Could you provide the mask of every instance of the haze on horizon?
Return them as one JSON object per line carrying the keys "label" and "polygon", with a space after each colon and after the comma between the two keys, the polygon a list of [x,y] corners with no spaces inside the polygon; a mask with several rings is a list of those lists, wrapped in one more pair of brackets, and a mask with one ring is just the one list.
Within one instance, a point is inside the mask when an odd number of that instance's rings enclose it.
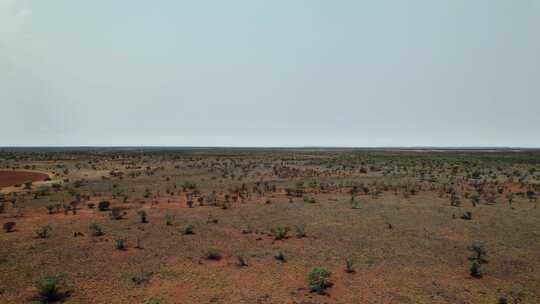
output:
{"label": "haze on horizon", "polygon": [[366,1],[281,0],[203,1],[78,1],[0,0],[0,104],[3,114],[0,123],[0,146],[346,146],[351,147],[410,146],[478,147],[485,146],[540,147],[540,0]]}

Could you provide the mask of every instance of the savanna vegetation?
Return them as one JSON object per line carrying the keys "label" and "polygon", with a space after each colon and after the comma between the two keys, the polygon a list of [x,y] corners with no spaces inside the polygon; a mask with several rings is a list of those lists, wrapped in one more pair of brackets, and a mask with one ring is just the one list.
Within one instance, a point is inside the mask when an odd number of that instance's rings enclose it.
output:
{"label": "savanna vegetation", "polygon": [[307,149],[228,149],[120,148],[24,149],[0,150],[0,218],[3,229],[0,233],[0,303],[333,303],[540,303],[540,210],[537,205],[540,192],[540,150],[493,150]]}

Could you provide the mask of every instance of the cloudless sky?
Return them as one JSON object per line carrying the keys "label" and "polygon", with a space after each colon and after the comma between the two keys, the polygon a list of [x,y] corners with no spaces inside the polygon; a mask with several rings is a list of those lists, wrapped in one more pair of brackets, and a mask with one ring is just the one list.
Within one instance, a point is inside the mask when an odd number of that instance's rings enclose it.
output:
{"label": "cloudless sky", "polygon": [[507,146],[540,147],[540,0],[485,0],[347,1],[306,0],[180,1],[97,0],[87,1],[59,0],[0,0],[0,146],[86,145],[251,146]]}

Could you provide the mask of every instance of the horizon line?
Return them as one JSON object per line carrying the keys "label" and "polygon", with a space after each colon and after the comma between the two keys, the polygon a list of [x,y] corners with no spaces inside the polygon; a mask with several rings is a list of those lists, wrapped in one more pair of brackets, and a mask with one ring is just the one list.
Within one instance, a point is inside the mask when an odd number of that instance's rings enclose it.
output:
{"label": "horizon line", "polygon": [[232,145],[228,146],[222,145],[211,146],[187,145],[38,145],[34,146],[24,145],[13,145],[9,146],[0,146],[0,149],[23,148],[186,148],[209,149],[217,148],[232,149],[285,149],[510,149],[514,150],[525,149],[531,150],[540,149],[540,146],[531,146],[527,147],[519,146],[431,146],[427,145],[409,146],[327,146],[323,145],[319,146],[314,145],[296,146],[269,146],[247,145]]}

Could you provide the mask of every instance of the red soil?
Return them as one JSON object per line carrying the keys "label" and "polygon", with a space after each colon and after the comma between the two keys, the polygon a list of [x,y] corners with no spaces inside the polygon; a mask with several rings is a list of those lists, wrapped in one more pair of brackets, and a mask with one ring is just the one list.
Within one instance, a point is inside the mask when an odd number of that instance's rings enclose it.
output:
{"label": "red soil", "polygon": [[518,193],[523,192],[527,192],[528,188],[525,184],[522,184],[513,182],[509,182],[504,184],[504,188],[509,192]]}
{"label": "red soil", "polygon": [[48,174],[40,172],[30,171],[20,171],[0,170],[0,188],[20,184],[26,181],[41,181],[48,177]]}

